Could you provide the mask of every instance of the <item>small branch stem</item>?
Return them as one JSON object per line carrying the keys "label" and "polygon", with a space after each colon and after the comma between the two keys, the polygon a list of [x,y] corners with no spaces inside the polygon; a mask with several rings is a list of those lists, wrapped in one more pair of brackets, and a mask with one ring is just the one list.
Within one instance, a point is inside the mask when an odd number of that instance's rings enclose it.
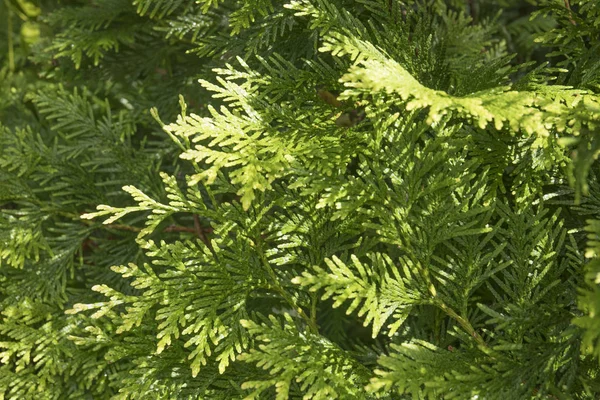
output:
{"label": "small branch stem", "polygon": [[7,0],[5,4],[7,8],[7,30],[8,52],[8,63],[10,72],[14,72],[15,68],[14,52],[13,35],[13,25],[12,20],[13,16],[13,12]]}
{"label": "small branch stem", "polygon": [[577,25],[577,24],[572,17],[572,12],[569,0],[564,0],[564,4],[566,9],[568,9],[569,13],[569,20],[573,25]]}
{"label": "small branch stem", "polygon": [[109,224],[105,225],[102,225],[108,229],[112,229],[129,231],[134,232],[140,232],[141,228],[136,227],[122,224]]}
{"label": "small branch stem", "polygon": [[170,225],[163,230],[163,232],[180,232],[197,233],[195,228],[192,228],[174,225]]}
{"label": "small branch stem", "polygon": [[467,0],[466,2],[469,9],[470,16],[472,20],[471,23],[472,24],[476,24],[477,22],[477,12],[475,8],[476,7],[473,0]]}
{"label": "small branch stem", "polygon": [[210,241],[206,235],[207,229],[202,227],[200,223],[199,216],[195,214],[194,215],[193,217],[194,221],[194,228],[193,230],[200,239],[211,251],[214,255],[214,250]]}
{"label": "small branch stem", "polygon": [[428,289],[433,299],[433,304],[435,305],[458,323],[480,346],[487,347],[486,343],[481,336],[477,333],[468,320],[464,318],[457,313],[451,308],[446,305],[437,295],[437,291],[430,277],[429,270],[425,268],[422,271],[422,275],[428,285]]}
{"label": "small branch stem", "polygon": [[481,336],[477,333],[468,320],[464,318],[458,314],[451,308],[442,302],[436,302],[436,305],[450,317],[456,321],[463,329],[465,331],[480,345],[487,348],[487,345]]}
{"label": "small branch stem", "polygon": [[[210,233],[214,230],[210,227],[204,227],[200,226],[198,215],[194,215],[194,228],[176,225],[171,225],[164,228],[161,232],[180,232],[195,233],[204,243],[206,239],[206,233]],[[111,229],[135,232],[140,232],[143,228],[122,224],[103,224],[99,226],[107,229]],[[80,215],[73,213],[61,211],[51,211],[58,215],[72,219],[76,219],[87,225],[96,225],[97,222],[89,220],[80,219]]]}
{"label": "small branch stem", "polygon": [[317,326],[316,321],[317,310],[316,310],[318,299],[317,293],[311,293],[311,312],[310,317],[313,322],[315,326]]}
{"label": "small branch stem", "polygon": [[[262,248],[262,241],[260,238],[260,234],[258,234],[259,239],[256,241],[258,253],[262,263],[272,281],[270,287],[275,291],[281,295],[294,311],[296,311],[305,322],[313,334],[318,334],[318,327],[315,321],[307,315],[303,309],[295,303],[294,299],[288,292],[283,289],[275,272],[266,258]],[[312,308],[311,310],[311,316],[312,314]]]}

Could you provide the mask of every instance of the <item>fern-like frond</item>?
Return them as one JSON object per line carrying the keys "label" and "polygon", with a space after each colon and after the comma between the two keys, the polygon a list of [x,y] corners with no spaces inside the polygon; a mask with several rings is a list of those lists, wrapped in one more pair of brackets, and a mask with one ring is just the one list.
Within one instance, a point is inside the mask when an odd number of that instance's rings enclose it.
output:
{"label": "fern-like frond", "polygon": [[284,321],[279,321],[273,315],[260,324],[251,320],[242,321],[243,326],[262,344],[259,348],[251,350],[242,356],[243,361],[256,364],[276,375],[270,378],[246,381],[241,387],[253,391],[245,399],[257,399],[265,390],[275,387],[277,400],[289,399],[290,388],[294,381],[298,383],[305,399],[335,399],[342,398],[369,399],[363,387],[369,372],[333,344],[316,336],[299,333],[289,314],[284,314]]}

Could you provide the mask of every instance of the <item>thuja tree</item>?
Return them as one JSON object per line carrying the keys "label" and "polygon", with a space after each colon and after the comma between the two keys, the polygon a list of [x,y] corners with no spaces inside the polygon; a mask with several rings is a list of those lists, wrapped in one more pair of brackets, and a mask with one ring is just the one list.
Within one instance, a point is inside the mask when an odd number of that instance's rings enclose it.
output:
{"label": "thuja tree", "polygon": [[0,399],[405,399],[589,399],[600,395],[600,221],[600,193],[597,132],[600,115],[600,7],[595,1],[482,1],[294,0],[290,1],[134,0],[57,1],[7,0],[0,4],[0,239]]}

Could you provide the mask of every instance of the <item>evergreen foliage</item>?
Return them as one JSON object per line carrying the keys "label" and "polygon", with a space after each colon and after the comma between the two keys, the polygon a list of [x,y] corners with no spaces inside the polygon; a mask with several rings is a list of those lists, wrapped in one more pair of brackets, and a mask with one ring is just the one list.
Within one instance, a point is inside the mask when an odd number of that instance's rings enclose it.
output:
{"label": "evergreen foliage", "polygon": [[600,117],[600,5],[590,0],[469,1],[309,0],[195,0],[2,0],[0,14],[0,399],[590,399],[600,397],[600,182],[598,129]]}

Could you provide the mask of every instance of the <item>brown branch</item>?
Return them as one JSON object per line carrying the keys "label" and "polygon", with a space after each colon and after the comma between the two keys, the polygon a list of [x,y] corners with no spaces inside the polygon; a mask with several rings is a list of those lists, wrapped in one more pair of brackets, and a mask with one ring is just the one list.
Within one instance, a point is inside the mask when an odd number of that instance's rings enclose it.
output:
{"label": "brown branch", "polygon": [[473,0],[467,0],[467,2],[466,2],[469,9],[469,14],[471,18],[472,19],[471,24],[476,24],[478,16],[475,7],[476,7]]}
{"label": "brown branch", "polygon": [[193,228],[186,227],[174,225],[170,225],[163,230],[163,232],[181,232],[196,233],[196,230]]}
{"label": "brown branch", "polygon": [[564,0],[564,2],[565,8],[569,10],[569,20],[573,25],[577,25],[577,24],[573,18],[572,16],[572,12],[569,0]]}
{"label": "brown branch", "polygon": [[[193,228],[175,225],[170,225],[162,230],[162,232],[168,232],[166,233],[175,232],[181,232],[194,233],[198,235],[200,239],[205,240],[206,238],[204,233],[210,233],[214,230],[208,226],[207,228],[198,226]],[[107,224],[109,225],[102,225],[108,229],[123,230],[135,232],[140,232],[143,228],[121,224]]]}
{"label": "brown branch", "polygon": [[210,240],[206,235],[206,233],[210,233],[213,231],[212,228],[205,228],[200,225],[200,223],[198,215],[194,215],[194,230],[193,230],[204,244],[214,253],[214,249],[212,247]]}
{"label": "brown branch", "polygon": [[[199,220],[197,215],[194,215],[194,228],[186,227],[185,226],[171,225],[163,229],[162,232],[170,233],[171,232],[182,232],[193,233],[197,234],[200,239],[204,241],[207,240],[206,233],[213,233],[213,227],[204,227],[200,226]],[[101,226],[107,229],[111,229],[128,231],[135,232],[140,232],[143,228],[122,224],[102,224]],[[88,225],[94,225],[98,223],[93,221],[87,220],[79,220]],[[70,217],[75,217],[75,214],[65,213],[59,213],[59,214]]]}

